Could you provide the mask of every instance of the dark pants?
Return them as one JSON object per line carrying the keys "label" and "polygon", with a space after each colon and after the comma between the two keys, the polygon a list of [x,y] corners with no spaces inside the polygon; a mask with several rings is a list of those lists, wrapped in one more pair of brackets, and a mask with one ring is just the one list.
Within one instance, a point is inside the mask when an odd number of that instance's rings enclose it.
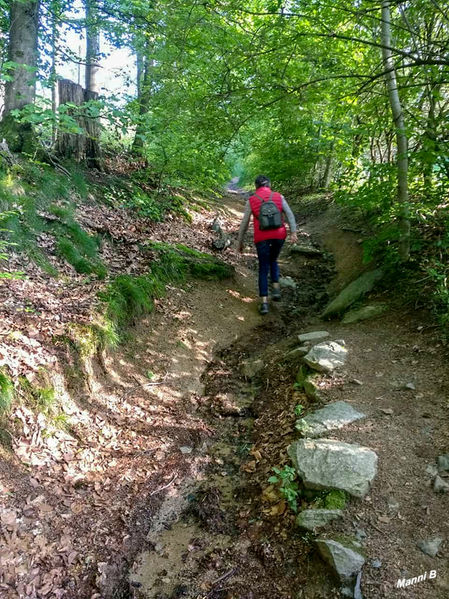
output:
{"label": "dark pants", "polygon": [[256,243],[256,247],[259,261],[259,294],[261,297],[268,296],[268,274],[270,273],[272,283],[279,281],[279,268],[277,260],[285,240],[273,239],[268,240]]}

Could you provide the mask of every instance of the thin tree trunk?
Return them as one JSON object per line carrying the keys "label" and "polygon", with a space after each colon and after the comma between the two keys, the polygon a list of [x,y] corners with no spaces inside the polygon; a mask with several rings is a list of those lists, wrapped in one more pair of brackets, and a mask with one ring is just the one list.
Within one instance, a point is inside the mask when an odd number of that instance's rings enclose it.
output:
{"label": "thin tree trunk", "polygon": [[399,244],[399,256],[401,261],[408,261],[410,254],[410,226],[408,200],[409,200],[408,187],[408,141],[406,133],[403,112],[399,95],[395,68],[391,50],[391,21],[390,4],[389,0],[382,0],[382,52],[384,67],[387,72],[386,79],[389,99],[396,131],[397,149],[397,160],[398,178],[397,199],[400,205],[399,223],[399,231],[400,235]]}
{"label": "thin tree trunk", "polygon": [[[98,10],[96,4],[96,0],[85,0],[86,18],[86,59],[84,100],[87,102],[91,100],[97,100],[99,91],[98,75],[99,67],[100,42],[99,21]],[[85,118],[82,123],[87,135],[85,149],[85,156],[88,166],[101,169],[100,159],[101,155],[99,140],[100,132],[99,121],[95,119]]]}
{"label": "thin tree trunk", "polygon": [[147,41],[145,51],[140,57],[138,66],[141,70],[140,74],[140,84],[138,80],[138,94],[139,118],[133,143],[133,151],[137,153],[141,153],[144,145],[144,139],[147,132],[144,120],[145,116],[149,110],[151,97],[152,75],[152,62],[149,53],[149,45]]}
{"label": "thin tree trunk", "polygon": [[325,168],[322,180],[321,186],[323,190],[327,191],[329,188],[332,176],[332,170],[334,158],[334,153],[335,143],[336,142],[332,141],[330,149],[325,162]]}
{"label": "thin tree trunk", "polygon": [[436,103],[435,90],[433,86],[429,84],[427,89],[428,101],[429,105],[425,132],[424,145],[424,149],[428,149],[430,150],[423,161],[423,173],[424,191],[426,195],[430,196],[432,189],[432,179],[436,141],[436,119],[435,115],[436,109]]}
{"label": "thin tree trunk", "polygon": [[[56,14],[56,9],[53,5],[53,11],[51,24],[52,28],[51,39],[51,71],[50,75],[51,89],[51,99],[53,115],[56,115],[57,107],[57,87],[56,72],[57,50],[58,27]],[[54,121],[52,124],[52,145],[56,144],[56,126]]]}
{"label": "thin tree trunk", "polygon": [[99,93],[98,75],[99,67],[100,42],[98,22],[98,11],[94,0],[86,0],[85,4],[86,16],[86,58],[85,81],[85,89],[90,92]]}
{"label": "thin tree trunk", "polygon": [[18,152],[31,150],[34,145],[31,125],[26,123],[19,124],[10,116],[11,111],[22,108],[34,102],[36,85],[35,81],[37,65],[38,21],[40,0],[27,0],[23,1],[13,1],[10,5],[10,25],[8,51],[8,61],[20,64],[11,73],[12,79],[5,84],[4,110],[0,129],[0,133],[6,140],[11,150]]}

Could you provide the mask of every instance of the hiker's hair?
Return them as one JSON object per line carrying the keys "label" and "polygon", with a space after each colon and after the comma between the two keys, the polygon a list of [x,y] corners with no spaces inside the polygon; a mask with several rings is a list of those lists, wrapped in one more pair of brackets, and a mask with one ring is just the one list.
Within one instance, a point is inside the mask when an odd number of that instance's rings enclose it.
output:
{"label": "hiker's hair", "polygon": [[255,183],[255,185],[256,189],[260,187],[266,186],[270,187],[271,183],[270,179],[264,175],[260,175],[256,178]]}

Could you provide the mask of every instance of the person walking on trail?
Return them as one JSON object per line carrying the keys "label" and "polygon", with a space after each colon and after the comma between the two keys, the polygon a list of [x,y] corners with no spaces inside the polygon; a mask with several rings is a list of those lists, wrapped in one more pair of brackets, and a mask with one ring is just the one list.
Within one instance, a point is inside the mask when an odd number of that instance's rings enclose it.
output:
{"label": "person walking on trail", "polygon": [[287,232],[284,222],[284,214],[288,221],[290,232],[290,241],[294,244],[297,240],[296,225],[295,218],[286,200],[280,193],[272,191],[269,178],[260,174],[255,181],[256,191],[247,201],[238,236],[238,249],[241,254],[243,250],[243,242],[252,214],[254,221],[254,241],[257,251],[259,266],[259,294],[261,298],[261,302],[259,310],[261,314],[269,313],[268,294],[268,276],[270,273],[272,286],[272,298],[275,302],[280,300],[279,270],[277,259],[287,236]]}

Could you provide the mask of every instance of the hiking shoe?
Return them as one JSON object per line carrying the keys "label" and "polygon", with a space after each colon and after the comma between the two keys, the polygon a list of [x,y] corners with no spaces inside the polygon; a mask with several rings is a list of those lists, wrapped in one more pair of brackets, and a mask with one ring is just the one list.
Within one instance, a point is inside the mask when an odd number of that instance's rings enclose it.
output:
{"label": "hiking shoe", "polygon": [[271,296],[273,301],[280,301],[281,297],[281,293],[279,288],[273,288]]}
{"label": "hiking shoe", "polygon": [[259,308],[259,311],[262,316],[263,315],[267,314],[269,311],[269,306],[267,302],[262,302]]}

